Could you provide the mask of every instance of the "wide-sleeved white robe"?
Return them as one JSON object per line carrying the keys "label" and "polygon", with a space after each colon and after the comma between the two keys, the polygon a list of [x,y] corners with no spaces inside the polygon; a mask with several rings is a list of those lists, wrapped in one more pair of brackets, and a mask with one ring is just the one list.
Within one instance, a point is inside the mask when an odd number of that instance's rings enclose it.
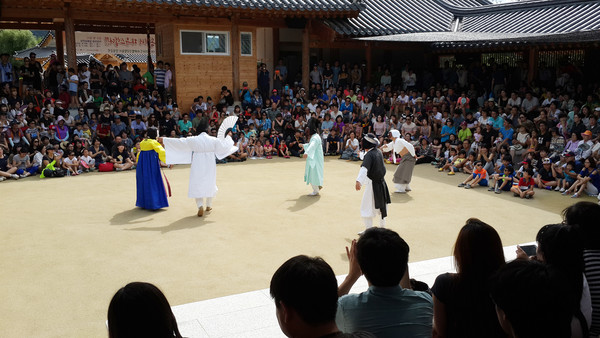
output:
{"label": "wide-sleeved white robe", "polygon": [[216,183],[216,158],[223,159],[238,150],[230,136],[228,136],[224,139],[220,139],[210,136],[205,133],[201,133],[200,135],[186,138],[163,138],[166,154],[166,164],[187,164],[191,163],[188,197],[193,198],[210,198],[215,197],[218,189]]}

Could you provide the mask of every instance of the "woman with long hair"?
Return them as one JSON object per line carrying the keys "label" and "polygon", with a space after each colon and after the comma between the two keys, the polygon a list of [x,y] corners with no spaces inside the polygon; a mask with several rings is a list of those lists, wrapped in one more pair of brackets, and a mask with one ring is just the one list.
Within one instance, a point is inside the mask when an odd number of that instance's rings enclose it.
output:
{"label": "woman with long hair", "polygon": [[174,315],[168,301],[162,292],[155,286],[149,283],[139,282],[131,282],[116,292],[111,301],[108,310],[108,326],[109,338],[130,338],[134,337],[155,338],[182,338]]}
{"label": "woman with long hair", "polygon": [[438,276],[432,288],[434,304],[434,328],[433,337],[459,337],[463,338],[474,337],[505,337],[497,318],[494,304],[489,296],[489,279],[505,262],[501,239],[495,229],[481,220],[470,217],[460,231],[454,246],[454,257],[457,273],[446,273]]}

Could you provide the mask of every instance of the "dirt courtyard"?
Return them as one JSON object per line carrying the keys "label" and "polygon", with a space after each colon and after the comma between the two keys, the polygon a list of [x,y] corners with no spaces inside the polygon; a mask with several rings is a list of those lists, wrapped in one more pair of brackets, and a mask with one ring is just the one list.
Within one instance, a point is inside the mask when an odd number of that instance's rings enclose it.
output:
{"label": "dirt courtyard", "polygon": [[[362,193],[353,190],[360,163],[326,158],[324,188],[318,197],[309,197],[310,188],[303,183],[304,161],[300,159],[257,160],[217,166],[219,194],[213,204],[213,213],[198,219],[194,201],[187,197],[189,166],[180,166],[166,171],[173,193],[169,208],[153,212],[135,208],[135,172],[94,173],[58,179],[27,178],[21,181],[0,182],[1,203],[0,244],[1,290],[0,324],[2,337],[106,337],[106,313],[110,299],[116,290],[131,281],[148,281],[163,289],[172,306],[254,290],[267,288],[273,272],[287,259],[297,254],[318,255],[330,263],[337,275],[347,273],[347,261],[344,248],[362,228],[359,210]],[[398,232],[411,246],[411,262],[451,255],[452,246],[460,228],[468,217],[479,217],[499,230],[504,246],[533,241],[538,230],[544,224],[560,222],[560,211],[575,201],[557,193],[538,190],[534,200],[520,200],[507,193],[496,195],[482,188],[468,190],[455,187],[465,177],[462,173],[452,177],[439,173],[430,164],[416,166],[410,194],[392,196],[387,226]],[[387,181],[392,191],[392,174],[395,167],[388,165]]]}

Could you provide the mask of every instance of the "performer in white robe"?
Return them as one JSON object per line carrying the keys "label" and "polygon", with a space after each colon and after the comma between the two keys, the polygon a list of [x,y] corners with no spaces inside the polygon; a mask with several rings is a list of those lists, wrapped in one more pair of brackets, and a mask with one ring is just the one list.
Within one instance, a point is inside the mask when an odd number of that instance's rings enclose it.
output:
{"label": "performer in white robe", "polygon": [[[355,187],[358,192],[364,186],[364,192],[360,210],[366,230],[372,226],[374,217],[380,216],[380,226],[385,228],[385,219],[387,216],[387,206],[390,202],[390,195],[385,180],[385,176],[386,170],[382,153],[377,147],[379,142],[374,134],[368,134],[363,137],[363,148],[366,152],[364,155],[362,164],[357,178]],[[361,231],[358,235],[362,235],[365,231]]]}
{"label": "performer in white robe", "polygon": [[399,130],[392,129],[390,133],[393,141],[381,147],[383,151],[392,151],[395,162],[395,154],[399,154],[401,156],[401,160],[394,174],[393,181],[395,185],[395,193],[406,193],[407,191],[411,191],[410,184],[414,167],[416,163],[416,155],[414,147],[412,144],[402,138],[401,138]]}
{"label": "performer in white robe", "polygon": [[212,199],[215,197],[218,190],[216,183],[216,158],[221,159],[225,158],[237,150],[229,133],[225,138],[221,139],[211,136],[206,133],[208,126],[208,118],[203,118],[198,128],[201,133],[197,136],[185,138],[158,138],[164,145],[166,153],[166,164],[187,164],[191,163],[188,197],[196,199],[198,210],[197,216],[202,217],[204,213],[204,205],[206,205],[206,212],[212,211]]}

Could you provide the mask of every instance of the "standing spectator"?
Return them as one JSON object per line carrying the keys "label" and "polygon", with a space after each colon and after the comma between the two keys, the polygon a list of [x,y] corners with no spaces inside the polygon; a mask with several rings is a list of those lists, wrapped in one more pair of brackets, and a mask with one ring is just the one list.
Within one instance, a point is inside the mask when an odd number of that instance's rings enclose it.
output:
{"label": "standing spectator", "polygon": [[472,218],[467,220],[465,224],[460,231],[454,246],[454,259],[456,263],[457,273],[446,273],[438,276],[432,289],[434,306],[434,337],[491,337],[505,337],[497,319],[493,302],[488,296],[490,287],[489,282],[492,275],[505,264],[501,239],[494,228],[478,219]]}
{"label": "standing spectator", "polygon": [[[372,333],[381,338],[394,337],[431,337],[432,327],[433,306],[431,296],[425,292],[415,291],[408,289],[408,264],[409,246],[396,232],[383,228],[369,228],[362,234],[357,242],[353,240],[351,248],[347,252],[350,263],[350,267],[348,275],[337,291],[339,295],[336,323],[342,332],[351,332],[362,330]],[[360,294],[347,294],[361,274],[364,274],[370,286],[368,290]]]}
{"label": "standing spectator", "polygon": [[69,79],[68,77],[68,82],[69,84],[68,89],[70,97],[70,101],[69,108],[76,108],[79,106],[78,101],[78,95],[79,78],[75,72],[74,68],[69,68],[68,71]]}
{"label": "standing spectator", "polygon": [[3,87],[7,85],[12,86],[15,80],[14,75],[13,65],[9,62],[9,54],[3,52],[0,56],[1,61],[0,64],[0,86]]}
{"label": "standing spectator", "polygon": [[154,78],[156,86],[156,88],[158,91],[160,95],[164,97],[165,91],[165,87],[166,71],[163,67],[163,61],[159,60],[155,69],[154,70]]}
{"label": "standing spectator", "polygon": [[262,97],[263,103],[267,99],[270,92],[270,75],[265,63],[262,63],[259,69],[257,78],[259,89],[260,87],[260,93]]}

